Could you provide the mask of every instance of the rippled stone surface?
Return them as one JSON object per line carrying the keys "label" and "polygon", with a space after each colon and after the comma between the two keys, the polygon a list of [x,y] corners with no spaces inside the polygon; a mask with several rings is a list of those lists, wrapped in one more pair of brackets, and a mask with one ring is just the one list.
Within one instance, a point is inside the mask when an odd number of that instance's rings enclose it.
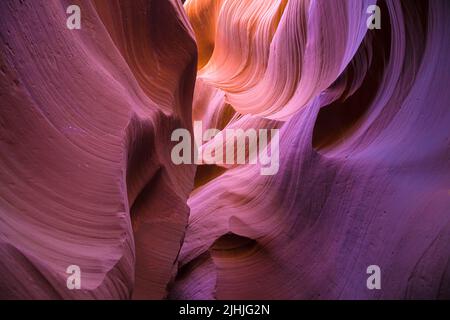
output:
{"label": "rippled stone surface", "polygon": [[[16,1],[0,1],[0,298],[92,299],[349,299],[450,298],[450,90],[450,3],[445,0],[420,1],[280,0],[170,0]],[[276,175],[262,176],[258,165],[174,165],[171,159],[171,133],[179,127],[193,131],[192,122],[201,120],[205,128],[232,129],[280,129],[280,168]],[[66,9],[71,3],[81,6],[82,30],[68,30]],[[368,290],[366,269],[370,264],[381,267],[382,290]],[[82,272],[81,290],[67,290],[67,266],[78,265]],[[368,30],[366,8],[376,3],[381,9],[381,30]]]}

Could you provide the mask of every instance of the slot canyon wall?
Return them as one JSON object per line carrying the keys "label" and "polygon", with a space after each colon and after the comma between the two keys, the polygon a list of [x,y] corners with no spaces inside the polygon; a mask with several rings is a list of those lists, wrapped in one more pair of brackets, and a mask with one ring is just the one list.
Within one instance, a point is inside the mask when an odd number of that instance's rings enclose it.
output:
{"label": "slot canyon wall", "polygon": [[[450,299],[450,1],[444,0],[74,0],[2,0],[0,10],[0,299]],[[170,136],[181,127],[194,135],[193,121],[202,121],[203,129],[279,129],[279,155],[279,169],[274,175],[260,175],[261,164],[174,164],[171,153],[176,144]],[[366,282],[369,265],[380,266],[382,289],[369,291]],[[373,4],[380,7],[382,29],[368,30],[366,9]],[[73,4],[81,9],[81,30],[68,30],[66,9]],[[69,290],[67,268],[74,265],[81,269],[81,289]]]}

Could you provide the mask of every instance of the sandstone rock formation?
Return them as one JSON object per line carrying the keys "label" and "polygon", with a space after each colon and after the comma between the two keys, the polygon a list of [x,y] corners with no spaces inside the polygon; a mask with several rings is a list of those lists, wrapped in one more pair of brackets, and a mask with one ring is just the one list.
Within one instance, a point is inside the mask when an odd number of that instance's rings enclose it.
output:
{"label": "sandstone rock formation", "polygon": [[[450,89],[450,3],[446,0],[186,0],[75,0],[23,1],[0,1],[0,299],[376,299],[450,299]],[[192,132],[195,120],[201,120],[205,128],[232,129],[280,129],[280,170],[273,176],[260,175],[260,165],[175,165],[171,159],[171,132],[182,127]],[[66,283],[68,265],[78,265],[82,271],[81,290],[68,290]],[[82,29],[68,30],[66,8],[75,3],[82,11]],[[366,268],[378,264],[382,275],[382,290],[368,290]],[[381,10],[381,30],[368,30],[366,8],[376,4]]]}

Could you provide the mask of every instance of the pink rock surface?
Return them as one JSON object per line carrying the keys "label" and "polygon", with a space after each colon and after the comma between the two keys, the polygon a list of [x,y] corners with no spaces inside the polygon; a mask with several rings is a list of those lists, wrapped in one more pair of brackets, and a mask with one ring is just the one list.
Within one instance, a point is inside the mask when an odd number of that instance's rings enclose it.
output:
{"label": "pink rock surface", "polygon": [[[180,248],[189,212],[186,201],[193,184],[194,167],[176,167],[170,160],[170,149],[167,142],[174,128],[191,126],[190,112],[196,65],[196,48],[184,11],[178,2],[124,1],[76,1],[82,12],[82,30],[66,29],[66,9],[70,1],[2,1],[0,5],[1,19],[1,63],[0,92],[2,104],[0,128],[1,135],[0,248],[0,297],[5,298],[131,298],[163,298]],[[79,265],[82,272],[82,290],[68,290],[66,284],[66,268],[71,265]],[[129,32],[123,38],[121,32],[125,29]],[[141,10],[151,6],[152,10]]]}
{"label": "pink rock surface", "polygon": [[[188,0],[183,4],[178,0],[73,0],[24,1],[0,0],[0,299],[355,299],[450,298],[450,90],[450,26],[448,1],[353,0]],[[175,165],[171,159],[172,131],[183,127],[193,134],[193,121],[202,121],[203,129],[280,129],[280,166],[276,175],[262,176],[259,165]],[[82,14],[82,30],[68,30],[66,7],[78,4]],[[368,290],[366,268],[371,265],[381,266],[382,290]],[[367,7],[375,3],[381,8],[382,29],[367,30]],[[81,266],[81,290],[68,290],[66,268],[71,265]],[[215,141],[198,146],[205,148]]]}
{"label": "pink rock surface", "polygon": [[[450,298],[450,247],[449,150],[450,96],[446,88],[450,80],[448,3],[444,1],[397,1],[379,2],[383,15],[382,30],[365,30],[365,15],[360,14],[372,1],[306,1],[240,2],[224,2],[219,14],[205,6],[211,2],[194,0],[186,2],[200,47],[215,47],[199,72],[200,88],[194,99],[194,115],[197,108],[210,120],[210,109],[217,113],[216,92],[207,109],[204,105],[205,83],[224,92],[224,101],[246,116],[231,119],[225,127],[252,123],[249,127],[259,128],[261,116],[288,121],[280,123],[280,172],[273,176],[261,176],[257,167],[248,165],[230,169],[195,190],[188,201],[191,211],[187,232],[179,260],[180,270],[171,294],[172,298],[263,299],[347,299]],[[366,268],[377,264],[382,270],[382,290],[368,290]],[[196,21],[207,12],[216,17],[217,36],[211,40]],[[274,34],[270,34],[278,12],[284,10]],[[260,9],[268,14],[248,17]]]}

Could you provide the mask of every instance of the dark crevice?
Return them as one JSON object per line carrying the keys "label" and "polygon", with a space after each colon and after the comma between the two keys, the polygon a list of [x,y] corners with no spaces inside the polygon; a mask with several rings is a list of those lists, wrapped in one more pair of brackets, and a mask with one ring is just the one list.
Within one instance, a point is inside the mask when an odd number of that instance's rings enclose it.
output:
{"label": "dark crevice", "polygon": [[233,233],[227,233],[216,240],[210,249],[211,254],[215,257],[220,258],[233,257],[238,256],[252,252],[259,246],[256,240],[243,236],[238,235]]}
{"label": "dark crevice", "polygon": [[[346,136],[351,133],[358,122],[368,110],[371,103],[376,96],[379,87],[385,73],[385,68],[390,55],[391,27],[389,23],[389,19],[385,18],[383,21],[383,26],[381,30],[368,31],[368,32],[355,57],[341,76],[335,83],[335,85],[342,85],[343,82],[346,87],[340,99],[321,109],[317,117],[313,133],[313,147],[317,150],[324,148],[339,142]],[[367,73],[359,89],[349,97],[352,82],[356,80],[358,75],[357,73],[362,71],[356,63],[357,58],[367,59],[371,51],[372,55],[370,63]],[[379,4],[382,12],[388,12],[387,4],[383,1]]]}

